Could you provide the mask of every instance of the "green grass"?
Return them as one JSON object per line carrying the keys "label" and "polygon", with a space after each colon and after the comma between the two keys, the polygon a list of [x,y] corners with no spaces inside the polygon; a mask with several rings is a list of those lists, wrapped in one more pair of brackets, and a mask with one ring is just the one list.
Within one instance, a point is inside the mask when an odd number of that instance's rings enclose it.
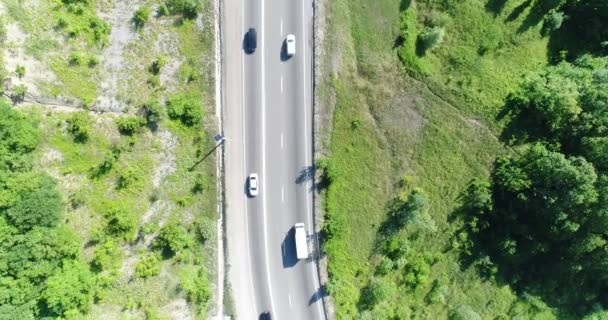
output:
{"label": "green grass", "polygon": [[[325,47],[329,52],[323,59],[324,68],[334,70],[339,64],[338,73],[325,78],[320,88],[327,103],[332,91],[335,95],[335,110],[329,152],[331,161],[335,167],[336,178],[325,192],[326,217],[339,231],[324,243],[338,319],[353,318],[362,313],[381,319],[393,316],[420,318],[444,318],[476,314],[483,319],[519,316],[526,318],[551,319],[553,311],[533,297],[518,297],[509,287],[481,277],[476,268],[463,263],[454,244],[461,225],[455,214],[460,204],[460,196],[473,178],[488,175],[494,157],[508,152],[496,138],[501,125],[494,120],[506,96],[517,84],[520,75],[547,63],[547,41],[540,36],[537,25],[519,33],[528,9],[510,21],[506,18],[519,3],[509,0],[498,15],[485,11],[485,1],[469,0],[443,8],[440,3],[432,1],[412,2],[402,22],[408,26],[408,34],[416,34],[428,26],[443,26],[447,32],[443,43],[423,56],[415,52],[416,38],[405,38],[405,47],[398,46],[400,3],[394,0],[336,0],[329,3],[329,23]],[[411,239],[412,257],[423,256],[430,260],[431,271],[427,282],[413,290],[403,283],[405,269],[401,267],[383,276],[373,275],[380,258],[374,246],[381,240],[377,227],[386,219],[388,202],[399,195],[399,182],[404,178],[428,194],[430,203],[428,213],[435,227],[426,232],[401,231],[402,235]],[[396,291],[371,310],[363,311],[359,303],[361,291],[375,276],[397,285]],[[433,294],[442,298],[429,299],[433,286],[438,288]]]}

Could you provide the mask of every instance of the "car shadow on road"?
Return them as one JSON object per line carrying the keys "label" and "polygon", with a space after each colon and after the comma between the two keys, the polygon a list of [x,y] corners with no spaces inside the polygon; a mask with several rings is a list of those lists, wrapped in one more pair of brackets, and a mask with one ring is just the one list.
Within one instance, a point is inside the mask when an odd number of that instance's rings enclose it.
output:
{"label": "car shadow on road", "polygon": [[288,268],[292,267],[296,265],[298,261],[296,252],[295,241],[295,229],[292,227],[286,234],[284,239],[281,245],[282,255],[283,268]]}
{"label": "car shadow on road", "polygon": [[249,192],[249,179],[247,178],[246,177],[243,188],[243,192],[247,198],[254,198]]}
{"label": "car shadow on road", "polygon": [[280,50],[280,59],[283,63],[284,62],[290,59],[290,57],[287,53],[286,43],[285,39],[282,43]]}

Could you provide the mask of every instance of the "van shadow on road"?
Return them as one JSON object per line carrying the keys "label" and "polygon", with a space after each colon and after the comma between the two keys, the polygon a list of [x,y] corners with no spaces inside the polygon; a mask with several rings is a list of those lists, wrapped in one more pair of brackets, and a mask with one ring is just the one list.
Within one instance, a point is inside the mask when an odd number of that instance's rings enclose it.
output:
{"label": "van shadow on road", "polygon": [[282,43],[280,51],[280,58],[281,62],[285,62],[291,58],[287,53],[287,47],[286,40],[283,40]]}
{"label": "van shadow on road", "polygon": [[298,261],[296,252],[295,241],[295,229],[292,227],[286,234],[284,239],[281,245],[282,255],[283,268],[288,268],[292,267],[296,265]]}

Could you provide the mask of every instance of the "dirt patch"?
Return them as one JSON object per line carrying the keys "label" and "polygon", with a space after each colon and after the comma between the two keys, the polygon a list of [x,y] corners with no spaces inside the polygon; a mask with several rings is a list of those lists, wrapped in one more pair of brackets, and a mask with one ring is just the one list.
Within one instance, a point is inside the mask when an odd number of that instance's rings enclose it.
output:
{"label": "dirt patch", "polygon": [[176,161],[175,157],[174,150],[177,145],[178,141],[176,137],[169,131],[163,130],[158,133],[158,137],[160,142],[160,151],[158,154],[158,166],[155,168],[153,178],[153,185],[155,188],[159,187],[162,181],[168,176],[175,172],[176,168]]}
{"label": "dirt patch", "polygon": [[186,300],[184,299],[176,299],[169,304],[161,308],[160,310],[163,314],[167,314],[171,319],[190,320],[194,318]]}
{"label": "dirt patch", "polygon": [[112,5],[108,6],[107,10],[99,11],[98,14],[101,18],[111,25],[111,30],[108,47],[102,52],[100,60],[100,67],[102,80],[99,85],[98,97],[95,103],[97,109],[117,112],[126,110],[126,103],[119,99],[120,87],[126,83],[128,74],[132,71],[132,67],[127,66],[123,55],[124,51],[128,44],[137,38],[131,19],[135,11],[140,5],[140,1],[115,1]]}
{"label": "dirt patch", "polygon": [[[40,91],[37,85],[43,83],[51,83],[58,82],[55,74],[42,63],[34,58],[27,55],[24,50],[25,43],[27,40],[28,36],[15,22],[6,24],[7,32],[7,37],[3,45],[4,65],[10,78],[6,84],[9,91],[14,87],[19,85],[23,85],[27,88],[27,92],[34,95],[39,95]],[[20,77],[14,72],[18,66],[24,67],[25,73]],[[0,1],[0,15],[6,15],[6,7]]]}
{"label": "dirt patch", "polygon": [[177,79],[177,71],[184,61],[178,49],[179,47],[179,36],[170,30],[170,24],[174,22],[169,20],[165,20],[161,22],[162,32],[159,33],[154,45],[154,50],[168,59],[167,64],[162,68],[159,76],[162,85],[168,93],[175,92],[179,83]]}

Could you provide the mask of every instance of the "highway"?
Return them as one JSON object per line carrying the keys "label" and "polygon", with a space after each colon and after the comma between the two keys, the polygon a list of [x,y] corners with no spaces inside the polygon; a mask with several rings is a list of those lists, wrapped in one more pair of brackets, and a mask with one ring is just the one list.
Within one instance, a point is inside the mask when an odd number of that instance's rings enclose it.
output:
{"label": "highway", "polygon": [[[257,319],[262,312],[269,311],[274,319],[325,319],[315,259],[297,261],[292,226],[298,222],[304,222],[310,234],[313,230],[312,207],[312,67],[312,0],[225,0],[223,13],[223,115],[225,143],[226,235],[228,257],[226,270],[234,302],[235,317],[239,319]],[[257,30],[257,51],[247,55],[243,49],[244,34],[251,26]],[[246,196],[247,176],[254,171],[259,174],[260,194],[253,198]],[[289,33],[296,36],[296,54],[290,58],[285,55],[284,40]]]}

